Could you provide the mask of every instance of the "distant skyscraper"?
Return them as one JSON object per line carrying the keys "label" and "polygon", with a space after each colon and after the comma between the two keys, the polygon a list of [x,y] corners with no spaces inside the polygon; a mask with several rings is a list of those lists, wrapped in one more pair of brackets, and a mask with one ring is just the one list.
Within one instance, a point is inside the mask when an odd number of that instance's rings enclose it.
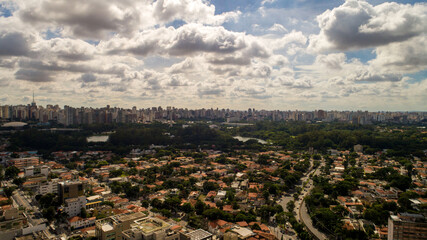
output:
{"label": "distant skyscraper", "polygon": [[32,107],[36,107],[37,106],[35,101],[34,94],[34,90],[33,93],[33,99],[31,105]]}

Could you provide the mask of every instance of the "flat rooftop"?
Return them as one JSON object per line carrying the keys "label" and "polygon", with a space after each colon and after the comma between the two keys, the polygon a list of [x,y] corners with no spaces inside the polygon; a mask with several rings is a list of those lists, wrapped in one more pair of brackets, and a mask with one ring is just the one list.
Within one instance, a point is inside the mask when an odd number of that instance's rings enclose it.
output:
{"label": "flat rooftop", "polygon": [[198,240],[207,238],[211,236],[212,236],[212,234],[202,229],[198,229],[196,230],[191,232],[187,234],[190,238],[192,240]]}
{"label": "flat rooftop", "polygon": [[162,229],[170,227],[170,224],[167,223],[159,219],[155,219],[152,218],[148,219],[144,219],[140,221],[136,221],[134,226],[133,227],[142,231],[143,233],[148,234],[158,231]]}
{"label": "flat rooftop", "polygon": [[113,230],[115,228],[109,223],[106,223],[102,224],[102,231],[106,232],[109,231]]}
{"label": "flat rooftop", "polygon": [[137,212],[135,213],[128,213],[112,216],[111,218],[119,222],[124,222],[129,221],[136,220],[140,218],[144,218],[148,215],[142,212]]}

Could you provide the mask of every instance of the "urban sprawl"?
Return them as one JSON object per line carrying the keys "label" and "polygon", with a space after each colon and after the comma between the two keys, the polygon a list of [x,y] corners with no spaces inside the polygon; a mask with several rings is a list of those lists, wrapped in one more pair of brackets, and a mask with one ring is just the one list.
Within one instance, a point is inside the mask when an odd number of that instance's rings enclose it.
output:
{"label": "urban sprawl", "polygon": [[[427,239],[427,132],[425,125],[427,112],[302,111],[270,111],[250,109],[243,111],[223,109],[203,109],[195,110],[155,107],[147,109],[97,108],[75,108],[66,106],[62,109],[57,105],[37,106],[34,102],[28,105],[0,106],[0,116],[2,123],[0,141],[0,238],[23,240],[41,239],[158,240],[203,240],[222,239],[226,240],[293,239]],[[64,127],[55,131],[46,131],[46,123],[60,124]],[[87,140],[94,136],[105,137],[100,140]],[[67,131],[69,125],[81,131]]]}
{"label": "urban sprawl", "polygon": [[103,108],[92,108],[84,107],[76,108],[65,105],[63,109],[56,105],[47,105],[46,107],[38,106],[33,100],[32,104],[11,106],[7,105],[0,106],[0,118],[4,120],[35,120],[42,123],[53,121],[62,124],[66,126],[82,124],[127,123],[149,123],[155,121],[162,121],[184,119],[198,119],[223,120],[228,122],[251,121],[267,120],[278,121],[286,120],[303,121],[344,121],[351,122],[355,124],[367,124],[381,122],[408,123],[419,122],[427,118],[427,112],[379,112],[357,111],[328,111],[324,110],[306,111],[300,111],[258,110],[250,108],[246,111],[233,110],[227,109],[199,109],[193,110],[185,108],[165,107],[167,108],[157,107],[138,109],[135,107],[128,109],[107,106]]}

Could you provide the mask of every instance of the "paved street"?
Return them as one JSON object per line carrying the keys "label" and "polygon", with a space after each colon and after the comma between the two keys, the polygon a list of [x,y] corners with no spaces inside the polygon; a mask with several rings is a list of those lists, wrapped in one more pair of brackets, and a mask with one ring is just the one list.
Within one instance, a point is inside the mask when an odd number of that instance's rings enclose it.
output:
{"label": "paved street", "polygon": [[[310,217],[307,211],[307,209],[306,205],[304,201],[305,196],[307,196],[314,186],[313,180],[309,178],[309,181],[303,191],[303,192],[296,203],[295,202],[296,208],[297,215],[296,218],[299,222],[305,223],[304,224],[312,234],[314,234],[316,238],[321,240],[328,239],[327,236],[319,231],[314,227]],[[315,176],[316,175],[320,174],[320,170],[323,165],[324,167],[324,163],[322,161],[322,164],[316,169],[312,171],[307,175],[309,176],[312,172]]]}
{"label": "paved street", "polygon": [[294,240],[298,239],[296,233],[292,233],[292,235],[288,234],[284,234],[283,232],[284,230],[282,228],[278,227],[271,227],[271,226],[269,227],[272,234],[273,233],[276,237],[277,239],[281,240],[283,236],[283,240]]}
{"label": "paved street", "polygon": [[[297,239],[297,236],[294,230],[292,228],[293,233],[289,234],[283,234],[284,230],[279,227],[270,227],[271,232],[279,239],[281,240],[282,238],[288,240],[288,239],[291,240]],[[293,197],[289,196],[282,196],[282,197],[278,203],[282,206],[285,211],[287,211],[286,208],[287,203],[293,200]]]}
{"label": "paved street", "polygon": [[317,238],[321,240],[328,239],[326,235],[317,230],[313,225],[312,221],[307,211],[307,208],[305,203],[304,201],[301,207],[301,218],[306,227],[308,228],[310,232],[316,236]]}

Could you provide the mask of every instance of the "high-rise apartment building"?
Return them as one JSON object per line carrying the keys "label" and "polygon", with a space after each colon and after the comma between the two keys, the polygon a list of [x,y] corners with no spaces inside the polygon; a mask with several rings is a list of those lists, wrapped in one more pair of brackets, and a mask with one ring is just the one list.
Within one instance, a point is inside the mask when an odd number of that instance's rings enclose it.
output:
{"label": "high-rise apartment building", "polygon": [[69,198],[77,198],[84,195],[84,192],[83,183],[79,182],[60,182],[58,188],[59,196],[62,202]]}
{"label": "high-rise apartment building", "polygon": [[427,224],[426,220],[424,216],[420,214],[402,213],[398,213],[398,215],[391,215],[388,221],[388,240],[427,240]]}

